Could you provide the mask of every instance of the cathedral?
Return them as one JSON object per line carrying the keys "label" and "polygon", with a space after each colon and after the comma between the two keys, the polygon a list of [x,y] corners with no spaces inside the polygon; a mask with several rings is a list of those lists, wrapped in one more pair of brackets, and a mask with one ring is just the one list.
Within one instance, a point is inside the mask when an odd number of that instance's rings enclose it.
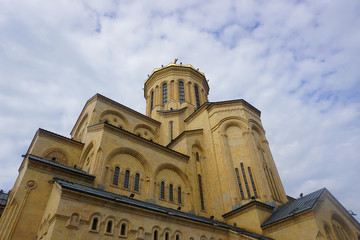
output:
{"label": "cathedral", "polygon": [[332,194],[325,188],[295,199],[286,195],[267,141],[261,121],[261,112],[243,99],[208,102],[209,86],[204,73],[190,65],[175,62],[153,70],[144,83],[144,95],[146,102],[146,115],[142,114],[102,95],[96,94],[86,102],[68,138],[41,128],[37,131],[22,161],[17,179],[9,193],[0,192],[0,239],[28,240],[69,239],[190,240],[233,240],[237,239],[288,240],[360,240],[360,225]]}

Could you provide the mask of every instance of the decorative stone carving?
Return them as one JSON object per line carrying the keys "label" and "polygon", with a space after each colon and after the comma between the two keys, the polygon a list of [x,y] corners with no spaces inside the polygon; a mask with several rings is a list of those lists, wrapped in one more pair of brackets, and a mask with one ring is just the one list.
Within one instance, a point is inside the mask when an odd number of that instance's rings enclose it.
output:
{"label": "decorative stone carving", "polygon": [[57,150],[53,150],[55,151],[51,151],[46,154],[45,158],[49,160],[58,162],[62,164],[68,164],[68,160],[66,154],[62,152]]}

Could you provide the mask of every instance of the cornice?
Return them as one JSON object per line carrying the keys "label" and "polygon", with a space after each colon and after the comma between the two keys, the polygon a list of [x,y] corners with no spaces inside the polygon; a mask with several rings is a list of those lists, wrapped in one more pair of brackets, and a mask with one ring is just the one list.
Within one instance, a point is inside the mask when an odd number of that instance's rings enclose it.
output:
{"label": "cornice", "polygon": [[46,136],[50,137],[55,138],[61,141],[66,142],[70,144],[74,144],[80,147],[83,147],[84,145],[84,143],[77,141],[73,139],[69,138],[66,137],[55,133],[44,129],[39,128],[37,132],[37,135],[40,136]]}
{"label": "cornice", "polygon": [[194,129],[196,130],[192,130],[184,131],[179,135],[172,141],[165,147],[169,147],[177,142],[186,135],[190,135],[203,134],[203,129]]}
{"label": "cornice", "polygon": [[148,90],[148,87],[152,86],[153,82],[158,80],[169,76],[174,75],[185,77],[190,77],[199,81],[203,83],[206,91],[209,92],[209,86],[204,73],[200,72],[190,65],[189,65],[170,64],[166,66],[158,69],[154,69],[150,76],[145,80],[144,85],[144,96],[146,99],[146,94]]}
{"label": "cornice", "polygon": [[241,206],[240,207],[233,210],[229,212],[222,215],[222,217],[226,219],[226,218],[238,213],[244,210],[254,206],[265,209],[271,212],[271,211],[275,208],[271,206],[255,200]]}
{"label": "cornice", "polygon": [[159,144],[141,137],[137,135],[107,123],[103,122],[88,127],[88,132],[102,130],[106,131],[113,134],[115,133],[129,138],[133,141],[136,141],[140,143],[145,145],[150,146],[157,150],[160,150],[166,153],[181,159],[182,161],[186,161],[187,162],[190,157],[186,155],[171,149]]}
{"label": "cornice", "polygon": [[149,117],[119,103],[98,93],[97,93],[89,99],[85,104],[72,130],[70,134],[73,134],[74,131],[77,126],[77,124],[80,120],[82,115],[84,114],[86,107],[97,100],[103,101],[107,103],[109,103],[117,107],[119,107],[121,108],[130,114],[140,117],[144,120],[150,122],[155,123],[153,124],[161,125],[161,123]]}
{"label": "cornice", "polygon": [[32,169],[36,169],[38,171],[54,176],[61,176],[73,181],[79,181],[88,184],[92,184],[95,178],[95,176],[87,173],[86,172],[79,169],[48,160],[31,154],[27,154],[25,159],[24,160],[24,161],[28,160],[29,161],[28,168]]}

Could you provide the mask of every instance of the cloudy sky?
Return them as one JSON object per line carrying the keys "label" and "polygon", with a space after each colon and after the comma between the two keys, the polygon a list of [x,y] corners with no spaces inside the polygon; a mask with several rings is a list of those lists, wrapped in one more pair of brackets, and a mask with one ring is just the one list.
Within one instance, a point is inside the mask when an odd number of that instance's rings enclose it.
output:
{"label": "cloudy sky", "polygon": [[142,89],[144,81],[154,68],[171,63],[175,57],[185,64],[191,64],[205,73],[210,85],[209,101],[216,101],[243,98],[262,111],[262,119],[269,143],[287,194],[298,197],[301,192],[307,194],[325,186],[346,208],[355,212],[360,220],[360,63],[360,2],[356,0],[308,0],[240,0],[204,1],[198,0],[164,1],[80,1],[0,0],[0,189],[9,190],[14,183],[20,163],[37,129],[43,128],[68,137],[73,125],[86,101],[96,93],[100,93],[140,112],[145,113],[145,102]]}

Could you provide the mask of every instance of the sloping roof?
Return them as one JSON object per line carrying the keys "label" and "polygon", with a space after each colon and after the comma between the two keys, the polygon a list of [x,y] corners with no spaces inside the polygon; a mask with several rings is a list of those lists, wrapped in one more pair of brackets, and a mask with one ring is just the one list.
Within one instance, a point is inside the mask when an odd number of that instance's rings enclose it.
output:
{"label": "sloping roof", "polygon": [[2,189],[0,192],[0,206],[6,206],[7,200],[9,196],[9,194],[4,192],[3,191]]}
{"label": "sloping roof", "polygon": [[322,194],[326,191],[327,191],[326,187],[316,191],[286,204],[276,209],[272,214],[262,225],[262,227],[264,227],[273,223],[284,219],[298,214],[305,211],[312,209],[315,205]]}
{"label": "sloping roof", "polygon": [[60,168],[64,170],[78,174],[91,178],[95,178],[95,176],[87,173],[87,172],[84,171],[76,168],[65,165],[57,162],[48,160],[34,155],[28,154],[28,158],[31,160],[39,162],[56,167]]}
{"label": "sloping roof", "polygon": [[147,210],[185,219],[198,222],[216,227],[218,227],[231,230],[239,233],[256,239],[270,240],[272,239],[249,231],[220,222],[216,220],[187,213],[183,212],[173,209],[142,201],[121,195],[116,194],[102,190],[71,182],[57,178],[54,178],[55,183],[56,182],[63,188],[79,192],[114,201],[124,204],[146,209]]}

